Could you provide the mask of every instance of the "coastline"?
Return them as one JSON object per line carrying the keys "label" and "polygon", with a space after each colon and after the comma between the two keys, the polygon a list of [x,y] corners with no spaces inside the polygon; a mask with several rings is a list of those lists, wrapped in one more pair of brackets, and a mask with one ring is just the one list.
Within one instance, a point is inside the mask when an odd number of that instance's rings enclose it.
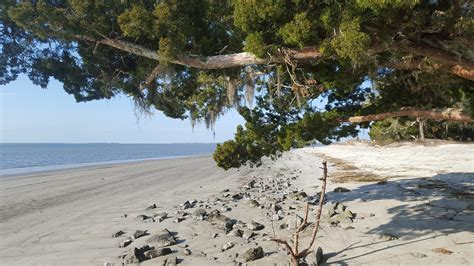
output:
{"label": "coastline", "polygon": [[[148,239],[167,228],[178,243],[170,246],[173,254],[144,261],[142,265],[153,265],[174,256],[184,265],[234,265],[243,261],[243,255],[250,247],[261,246],[266,254],[256,264],[287,265],[288,258],[278,245],[268,239],[272,236],[289,237],[293,231],[285,227],[296,215],[303,216],[304,200],[293,198],[292,193],[304,191],[310,200],[320,191],[321,161],[329,160],[329,181],[321,226],[316,243],[324,249],[326,262],[338,264],[382,264],[395,265],[474,264],[473,243],[468,241],[474,237],[474,202],[469,194],[457,194],[461,188],[468,192],[474,191],[474,158],[465,158],[473,144],[440,145],[421,149],[414,144],[401,147],[376,147],[357,143],[291,150],[276,161],[265,160],[261,167],[225,171],[216,167],[210,156],[136,162],[50,172],[9,179],[0,179],[0,263],[5,264],[94,264],[113,263],[121,266],[123,256],[147,243]],[[219,210],[223,215],[239,222],[244,232],[253,220],[265,226],[262,230],[253,232],[247,240],[219,228],[208,221],[192,218],[193,213],[200,207],[208,212]],[[345,205],[355,216],[334,225],[327,216],[328,208],[337,203]],[[135,239],[128,247],[120,248],[119,244],[129,238],[137,230],[148,230],[148,235]],[[375,172],[383,181],[354,181],[354,176]],[[146,222],[137,218],[141,215],[153,216],[164,212],[168,215],[163,221]],[[372,162],[381,155],[396,156],[382,164]],[[303,231],[301,242],[307,243],[310,229]],[[276,220],[273,206],[279,205],[282,211]],[[348,192],[336,193],[338,187],[348,188]],[[119,231],[126,233],[116,238],[111,236]],[[221,248],[229,243],[233,246],[227,250]],[[450,254],[441,254],[436,250],[447,250]],[[195,202],[189,209],[185,202]],[[307,262],[314,262],[311,254]],[[154,203],[156,208],[146,209]],[[316,206],[310,206],[312,214]]]}
{"label": "coastline", "polygon": [[164,160],[175,159],[180,159],[198,157],[202,157],[211,156],[211,154],[196,154],[192,155],[172,156],[158,157],[148,158],[132,159],[122,160],[102,161],[86,163],[65,164],[61,164],[40,166],[22,167],[14,168],[0,169],[0,180],[4,178],[12,178],[24,176],[39,174],[51,173],[56,171],[71,170],[76,170],[81,169],[86,170],[91,168],[110,165],[123,164],[146,161]]}

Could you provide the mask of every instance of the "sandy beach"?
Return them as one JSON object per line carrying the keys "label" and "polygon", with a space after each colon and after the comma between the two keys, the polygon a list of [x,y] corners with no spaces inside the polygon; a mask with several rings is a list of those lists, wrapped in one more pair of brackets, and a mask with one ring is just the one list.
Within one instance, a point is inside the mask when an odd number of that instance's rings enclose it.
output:
{"label": "sandy beach", "polygon": [[[249,264],[289,265],[288,255],[270,237],[286,237],[292,234],[291,224],[297,215],[302,216],[305,200],[314,203],[320,190],[322,171],[320,167],[323,160],[329,160],[329,176],[326,202],[323,211],[323,219],[316,243],[324,250],[325,263],[341,265],[381,264],[422,265],[435,264],[474,265],[474,145],[453,143],[425,145],[405,144],[380,147],[363,143],[353,143],[292,150],[276,161],[266,160],[261,167],[226,171],[217,168],[213,160],[208,156],[127,163],[58,171],[0,179],[0,264],[87,264],[100,265],[107,263],[122,264],[132,249],[145,246],[152,237],[167,228],[176,242],[170,246],[171,254],[143,261],[145,265],[162,264],[164,260],[176,257],[178,263],[188,265],[229,264],[245,262],[245,253],[249,248],[262,247],[266,256]],[[214,209],[233,220],[235,225],[231,231],[211,223],[210,215]],[[134,238],[128,246],[120,248],[119,244],[130,238],[137,230],[146,231],[145,235]],[[340,220],[337,209],[344,205],[354,216]],[[307,243],[311,229],[311,225],[303,232],[302,245]],[[251,228],[252,220],[262,225],[264,229]],[[347,188],[347,192],[335,192],[337,187]],[[307,258],[308,263],[315,262],[313,253]],[[202,209],[206,215],[198,216],[195,212]],[[311,205],[310,212],[314,213],[317,205]],[[125,234],[115,237],[111,236],[120,231]],[[337,211],[333,214],[327,213],[332,208]]]}

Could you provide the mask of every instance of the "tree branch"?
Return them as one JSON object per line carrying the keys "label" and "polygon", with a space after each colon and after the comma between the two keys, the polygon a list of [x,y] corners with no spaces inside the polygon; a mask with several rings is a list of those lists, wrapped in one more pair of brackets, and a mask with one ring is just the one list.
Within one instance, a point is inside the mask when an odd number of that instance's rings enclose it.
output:
{"label": "tree branch", "polygon": [[[302,62],[308,62],[323,58],[323,54],[315,47],[308,47],[299,49],[285,49],[285,55],[283,53],[267,58],[258,58],[252,54],[246,52],[220,55],[210,56],[199,56],[181,55],[170,61],[173,64],[181,65],[193,68],[210,70],[213,69],[220,69],[275,63],[284,63],[286,55],[291,60]],[[432,58],[451,67],[450,72],[465,79],[474,80],[474,62],[456,57],[450,53],[422,44],[407,43],[401,44],[399,43],[394,46],[411,54],[418,54]],[[88,36],[76,35],[75,38],[82,40],[103,44],[113,47],[120,50],[140,56],[159,61],[160,59],[157,51],[134,43],[117,39],[106,38],[100,39],[96,39]],[[418,66],[411,64],[406,69],[423,69]],[[374,49],[371,53],[378,53],[381,49]]]}
{"label": "tree branch", "polygon": [[346,119],[341,119],[341,122],[345,122],[358,123],[374,121],[381,120],[388,118],[401,117],[406,116],[410,117],[423,118],[435,120],[447,120],[452,121],[474,123],[474,119],[470,116],[464,113],[463,114],[463,110],[454,108],[438,109],[427,110],[418,108],[408,108],[403,108],[397,111],[375,114],[360,116],[356,116],[350,117]]}

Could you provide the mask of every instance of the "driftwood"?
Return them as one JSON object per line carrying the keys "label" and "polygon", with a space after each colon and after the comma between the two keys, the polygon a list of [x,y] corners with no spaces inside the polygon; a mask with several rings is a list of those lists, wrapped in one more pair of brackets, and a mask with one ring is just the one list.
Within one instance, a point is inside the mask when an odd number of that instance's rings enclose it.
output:
{"label": "driftwood", "polygon": [[304,258],[312,252],[312,248],[316,238],[320,222],[321,215],[324,201],[326,187],[327,177],[327,162],[324,160],[322,170],[323,168],[322,188],[318,208],[317,208],[315,225],[312,232],[310,242],[307,248],[299,251],[299,236],[300,232],[304,230],[308,225],[309,203],[306,203],[305,210],[305,216],[303,221],[295,230],[293,237],[293,246],[286,240],[278,238],[272,238],[271,240],[279,244],[284,245],[289,252],[291,262],[293,266],[297,266],[300,259]]}

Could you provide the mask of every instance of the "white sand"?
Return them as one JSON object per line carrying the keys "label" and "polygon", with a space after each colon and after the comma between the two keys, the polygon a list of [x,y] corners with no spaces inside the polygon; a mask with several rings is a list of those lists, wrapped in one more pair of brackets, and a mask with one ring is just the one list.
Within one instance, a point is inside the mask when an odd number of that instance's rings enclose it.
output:
{"label": "white sand", "polygon": [[[119,248],[118,244],[136,230],[149,230],[152,235],[164,228],[176,233],[179,244],[171,247],[183,264],[232,264],[240,260],[245,250],[258,244],[264,248],[267,256],[255,263],[260,264],[288,264],[287,257],[275,243],[267,240],[273,233],[270,210],[249,207],[245,204],[247,199],[231,202],[223,197],[221,191],[228,188],[231,194],[239,192],[240,183],[253,179],[266,184],[270,178],[284,181],[292,177],[290,190],[302,189],[312,196],[319,190],[321,171],[321,153],[361,168],[355,172],[372,172],[391,179],[384,186],[373,183],[328,183],[327,202],[343,202],[357,216],[353,223],[342,223],[337,228],[323,222],[316,245],[323,246],[328,263],[357,265],[362,264],[392,264],[415,265],[442,264],[474,264],[474,203],[472,199],[458,199],[453,195],[460,190],[474,192],[474,145],[456,144],[431,146],[409,145],[382,148],[359,144],[300,149],[289,152],[276,162],[267,161],[261,168],[224,171],[217,168],[211,158],[205,157],[141,162],[66,170],[0,180],[0,264],[100,264],[107,262],[122,263],[118,256],[130,248],[142,246],[147,237],[139,238],[126,248]],[[159,223],[146,223],[133,219],[140,214],[150,214],[165,211],[173,217],[174,206],[191,199],[204,200],[217,210],[223,205],[233,208],[224,215],[248,223],[253,219],[266,226],[249,244],[237,237],[225,236],[224,232],[204,221],[196,221],[189,218],[179,224],[173,223],[174,217]],[[280,230],[278,226],[295,212],[287,210],[290,205],[296,206],[301,216],[303,203],[287,199],[282,205],[285,212],[285,219],[273,223],[276,235],[283,237],[291,234],[291,230]],[[271,196],[287,193],[287,188],[260,193],[257,189],[249,190],[250,196],[263,203]],[[399,240],[387,241],[380,239],[382,232],[398,236]],[[331,192],[337,186],[351,188],[352,192],[344,193]],[[433,252],[434,248],[444,248],[453,252],[450,256]],[[227,242],[234,243],[234,247],[222,253],[220,247]],[[110,236],[120,229],[127,234],[116,239]],[[158,208],[151,211],[143,211],[151,203],[156,203]],[[184,245],[193,251],[191,256],[183,255]],[[339,171],[330,163],[330,174]],[[155,264],[159,259],[152,259],[143,264]],[[213,233],[220,234],[216,239],[210,238]],[[345,230],[348,225],[356,229]],[[120,217],[125,213],[129,214],[127,218]],[[309,235],[310,228],[302,234]]]}

